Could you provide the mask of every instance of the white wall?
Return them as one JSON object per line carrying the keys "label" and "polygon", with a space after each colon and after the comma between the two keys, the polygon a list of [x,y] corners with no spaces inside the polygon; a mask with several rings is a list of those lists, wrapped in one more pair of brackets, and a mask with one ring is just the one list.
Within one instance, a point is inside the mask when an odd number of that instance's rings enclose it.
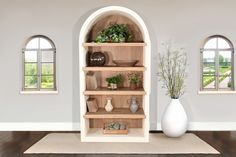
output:
{"label": "white wall", "polygon": [[[232,0],[200,0],[196,1],[192,0],[128,0],[124,1],[108,0],[42,0],[38,1],[26,0],[0,0],[0,69],[1,73],[0,86],[0,123],[11,122],[29,122],[27,123],[38,122],[42,123],[51,122],[60,122],[64,123],[79,122],[79,97],[78,88],[79,84],[78,63],[78,37],[81,26],[85,19],[94,11],[101,7],[112,5],[120,5],[131,9],[135,11],[143,18],[147,25],[150,32],[152,44],[152,78],[151,111],[151,123],[152,129],[156,129],[156,125],[160,120],[164,109],[169,100],[165,95],[165,90],[161,89],[156,77],[157,69],[157,52],[161,50],[161,43],[171,39],[180,45],[186,47],[189,57],[189,75],[186,83],[187,87],[187,93],[182,97],[182,101],[189,116],[190,122],[194,124],[201,124],[206,123],[215,124],[230,125],[232,130],[236,128],[236,117],[235,113],[236,107],[235,101],[236,95],[198,95],[199,86],[199,59],[200,57],[199,50],[204,39],[211,35],[218,34],[224,35],[228,38],[236,45],[236,22],[234,21],[236,1]],[[23,95],[19,94],[21,87],[21,49],[26,39],[30,36],[40,34],[45,35],[52,39],[56,45],[57,51],[57,74],[59,94],[53,95]],[[199,129],[196,125],[193,129]]]}

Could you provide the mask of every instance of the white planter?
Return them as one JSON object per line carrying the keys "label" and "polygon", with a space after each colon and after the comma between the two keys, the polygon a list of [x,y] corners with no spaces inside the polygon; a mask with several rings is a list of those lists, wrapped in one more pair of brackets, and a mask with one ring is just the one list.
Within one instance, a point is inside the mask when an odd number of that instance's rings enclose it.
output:
{"label": "white planter", "polygon": [[186,113],[182,105],[179,100],[180,99],[172,99],[170,104],[167,106],[165,111],[162,117],[161,126],[164,133],[166,135],[169,137],[179,137],[183,135],[186,132],[188,124],[188,121]]}

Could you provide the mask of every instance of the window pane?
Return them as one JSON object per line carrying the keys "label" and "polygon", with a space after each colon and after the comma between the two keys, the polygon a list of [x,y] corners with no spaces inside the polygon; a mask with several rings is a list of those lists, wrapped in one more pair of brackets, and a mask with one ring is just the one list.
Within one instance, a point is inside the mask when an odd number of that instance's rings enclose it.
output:
{"label": "window pane", "polygon": [[231,74],[231,58],[232,52],[230,51],[220,51],[219,54],[219,74],[222,75],[227,75]]}
{"label": "window pane", "polygon": [[203,75],[215,75],[215,63],[213,62],[204,62],[203,65]]}
{"label": "window pane", "polygon": [[204,51],[203,54],[203,62],[215,62],[215,52],[213,51]]}
{"label": "window pane", "polygon": [[203,75],[203,88],[209,88],[207,89],[214,88],[215,88],[215,76],[213,75]]}
{"label": "window pane", "polygon": [[37,62],[37,51],[25,51],[25,62]]}
{"label": "window pane", "polygon": [[39,47],[39,38],[34,38],[28,42],[26,46],[26,49],[38,49]]}
{"label": "window pane", "polygon": [[203,54],[203,88],[215,88],[215,52],[213,51],[204,51]]}
{"label": "window pane", "polygon": [[43,51],[42,54],[42,62],[54,62],[54,52],[52,51]]}
{"label": "window pane", "polygon": [[25,75],[36,75],[37,73],[37,63],[25,63]]}
{"label": "window pane", "polygon": [[53,70],[54,70],[53,67],[53,63],[42,63],[42,75],[50,75],[54,73]]}
{"label": "window pane", "polygon": [[226,49],[231,47],[230,46],[226,40],[222,38],[218,38],[218,48],[222,49]]}
{"label": "window pane", "polygon": [[25,76],[25,88],[37,88],[37,76]]}
{"label": "window pane", "polygon": [[41,88],[54,88],[54,77],[52,76],[42,76],[41,83]]}
{"label": "window pane", "polygon": [[204,46],[204,49],[216,49],[217,47],[217,38],[213,38],[209,40],[208,40]]}
{"label": "window pane", "polygon": [[40,38],[40,48],[43,49],[48,49],[52,48],[52,46],[49,41],[43,38]]}
{"label": "window pane", "polygon": [[221,75],[219,79],[220,84],[219,82],[219,88],[228,89],[230,89],[232,86],[232,82],[231,75],[228,75],[224,74],[226,75]]}

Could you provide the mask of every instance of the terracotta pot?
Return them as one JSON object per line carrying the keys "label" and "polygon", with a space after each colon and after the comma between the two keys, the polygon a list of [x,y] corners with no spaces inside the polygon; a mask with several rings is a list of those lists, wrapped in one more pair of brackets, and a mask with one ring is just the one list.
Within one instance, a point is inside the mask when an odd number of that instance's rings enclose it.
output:
{"label": "terracotta pot", "polygon": [[131,83],[130,81],[130,89],[134,90],[137,89],[137,83]]}

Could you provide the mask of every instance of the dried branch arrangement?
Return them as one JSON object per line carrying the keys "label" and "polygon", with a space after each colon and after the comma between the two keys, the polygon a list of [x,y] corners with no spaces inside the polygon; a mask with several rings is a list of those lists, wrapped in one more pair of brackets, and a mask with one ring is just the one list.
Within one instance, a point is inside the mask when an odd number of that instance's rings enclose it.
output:
{"label": "dried branch arrangement", "polygon": [[167,93],[166,94],[170,96],[173,99],[177,99],[182,95],[184,94],[184,81],[186,77],[187,73],[186,74],[187,59],[187,55],[183,48],[178,49],[174,50],[172,49],[170,44],[164,44],[165,48],[165,52],[161,54],[159,52],[159,70],[158,75],[162,83],[162,87],[167,89]]}

